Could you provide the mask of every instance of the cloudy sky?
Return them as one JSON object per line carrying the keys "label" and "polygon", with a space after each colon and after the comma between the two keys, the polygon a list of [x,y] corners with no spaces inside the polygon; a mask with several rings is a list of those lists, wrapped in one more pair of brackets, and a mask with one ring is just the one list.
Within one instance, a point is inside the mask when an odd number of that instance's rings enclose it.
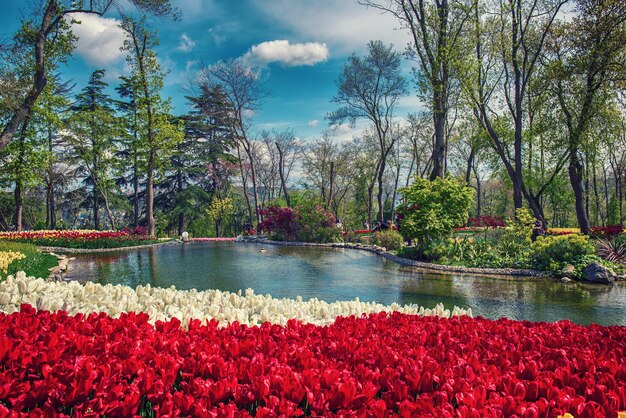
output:
{"label": "cloudy sky", "polygon": [[[157,29],[161,44],[157,50],[162,66],[169,71],[166,81],[165,95],[172,98],[175,114],[184,114],[187,110],[185,86],[201,67],[225,59],[242,57],[250,63],[262,68],[262,75],[271,94],[254,117],[258,128],[292,128],[298,136],[306,138],[316,137],[329,126],[324,116],[336,107],[330,101],[336,91],[336,80],[342,65],[352,53],[362,54],[368,41],[376,38],[392,44],[402,51],[409,40],[407,33],[396,29],[398,24],[392,17],[360,5],[354,0],[172,0],[182,12],[182,21],[176,22],[160,19],[148,20],[153,29]],[[65,77],[77,83],[77,89],[81,89],[92,70],[106,68],[108,81],[114,85],[117,77],[126,72],[124,57],[119,48],[124,38],[115,15],[104,17],[89,15],[76,16],[82,23],[74,27],[74,32],[79,38],[73,58],[64,70]],[[31,10],[25,5],[32,1],[0,1],[0,39],[8,39],[19,25],[20,18]],[[416,110],[418,102],[413,93],[403,101],[398,111],[399,117]],[[351,130],[346,127],[338,134],[346,138],[359,134],[360,127]],[[411,65],[408,61],[405,66],[408,75]]]}

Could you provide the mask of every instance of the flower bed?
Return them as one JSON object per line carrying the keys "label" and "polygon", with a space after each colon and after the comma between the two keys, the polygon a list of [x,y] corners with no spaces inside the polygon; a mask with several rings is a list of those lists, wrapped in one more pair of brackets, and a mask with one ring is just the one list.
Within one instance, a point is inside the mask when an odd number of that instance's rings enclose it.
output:
{"label": "flower bed", "polygon": [[9,265],[15,261],[21,260],[25,258],[25,254],[17,251],[0,251],[0,274],[4,275],[7,274]]}
{"label": "flower bed", "polygon": [[546,232],[547,235],[562,235],[579,234],[581,229],[577,228],[548,228]]}
{"label": "flower bed", "polygon": [[201,237],[199,238],[192,238],[192,241],[197,242],[223,242],[236,241],[236,237]]}
{"label": "flower bed", "polygon": [[0,232],[0,241],[24,242],[40,246],[51,247],[76,248],[98,249],[99,248],[115,248],[129,246],[143,245],[158,242],[147,235],[146,229],[141,227],[134,229],[124,229],[120,231],[69,230],[45,230],[14,232]]}
{"label": "flower bed", "polygon": [[215,416],[224,417],[333,416],[553,417],[569,413],[577,417],[614,417],[626,407],[626,327],[579,326],[568,322],[542,323],[462,317],[448,319],[382,312],[365,317],[338,318],[332,325],[322,327],[290,320],[285,327],[268,323],[256,328],[233,323],[221,329],[216,322],[191,321],[187,332],[176,319],[151,325],[147,314],[122,314],[117,320],[105,314],[67,316],[65,312],[36,311],[25,304],[19,313],[0,316],[0,417],[14,411],[39,416],[61,414],[80,416]]}
{"label": "flower bed", "polygon": [[455,307],[452,311],[444,309],[443,305],[439,305],[432,309],[411,305],[402,306],[395,304],[389,306],[357,300],[328,303],[314,298],[307,301],[300,299],[278,299],[256,294],[250,288],[243,293],[232,293],[218,290],[198,291],[194,289],[187,291],[177,290],[173,288],[154,288],[149,285],[139,286],[135,289],[120,285],[104,285],[88,282],[84,286],[77,282],[51,282],[26,276],[20,272],[16,277],[10,276],[0,284],[0,311],[10,313],[18,311],[21,303],[31,304],[39,309],[52,311],[63,310],[71,314],[82,313],[104,312],[116,317],[123,313],[132,312],[144,312],[150,315],[150,321],[180,319],[185,326],[191,319],[198,319],[202,321],[214,319],[225,325],[233,321],[250,325],[258,325],[267,321],[279,324],[286,324],[289,319],[320,325],[332,323],[337,316],[345,316],[386,311],[398,311],[411,314],[432,315],[447,317],[458,315],[472,315],[471,310],[463,310]]}
{"label": "flower bed", "polygon": [[50,269],[56,267],[58,263],[56,257],[52,255],[40,252],[35,245],[3,240],[0,239],[0,281],[2,281],[6,275],[13,275],[20,271],[26,271],[29,275],[46,278],[50,275]]}

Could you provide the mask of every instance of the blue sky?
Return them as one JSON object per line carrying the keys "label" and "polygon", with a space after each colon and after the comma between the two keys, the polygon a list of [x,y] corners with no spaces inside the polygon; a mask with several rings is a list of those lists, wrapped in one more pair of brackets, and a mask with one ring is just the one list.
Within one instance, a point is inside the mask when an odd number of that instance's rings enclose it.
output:
{"label": "blue sky", "polygon": [[[163,67],[169,71],[163,95],[172,97],[175,114],[186,114],[185,86],[202,65],[209,65],[223,59],[243,57],[262,68],[262,76],[272,94],[254,116],[255,127],[260,128],[292,128],[300,138],[317,137],[329,125],[323,117],[336,106],[330,101],[336,91],[335,81],[347,57],[353,53],[362,54],[368,41],[376,38],[390,43],[402,51],[410,38],[404,31],[396,30],[398,24],[392,17],[360,5],[353,0],[173,0],[173,4],[182,11],[182,20],[177,22],[161,19],[149,19],[150,26],[157,31],[161,42],[157,51]],[[95,16],[78,16],[82,23],[73,30],[79,37],[73,57],[63,71],[64,77],[77,83],[77,90],[82,88],[92,70],[103,68],[108,71],[108,80],[112,85],[116,85],[116,77],[125,73],[124,57],[118,48],[125,37],[118,27],[115,13],[102,18]],[[30,1],[0,0],[0,39],[9,37],[19,25],[20,16],[29,11]],[[397,113],[400,117],[417,109],[419,102],[413,93],[402,101]],[[362,125],[352,129],[343,126],[336,135],[346,138],[360,134]],[[405,65],[408,77],[411,63]]]}

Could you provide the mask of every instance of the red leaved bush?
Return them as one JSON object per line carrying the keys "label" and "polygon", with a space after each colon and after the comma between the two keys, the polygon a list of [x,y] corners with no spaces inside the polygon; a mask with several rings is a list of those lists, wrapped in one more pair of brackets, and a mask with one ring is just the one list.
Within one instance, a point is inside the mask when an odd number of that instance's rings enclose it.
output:
{"label": "red leaved bush", "polygon": [[286,327],[266,323],[259,327],[247,327],[235,323],[220,329],[215,321],[205,324],[192,320],[188,332],[182,329],[178,320],[150,325],[146,314],[122,314],[118,320],[103,314],[68,316],[65,312],[51,313],[23,305],[20,313],[0,316],[0,418],[15,412],[28,412],[36,416],[63,414],[78,416],[131,416],[136,415],[218,417],[335,416],[374,417],[394,416],[481,417],[554,417],[568,412],[577,417],[617,417],[617,411],[626,409],[626,327],[579,326],[568,322],[546,323],[461,317],[450,319],[384,313],[358,318],[339,318],[331,326],[321,327],[290,321]]}
{"label": "red leaved bush", "polygon": [[622,225],[609,225],[605,226],[596,226],[589,229],[590,234],[596,237],[603,238],[612,238],[622,234],[624,230]]}
{"label": "red leaved bush", "polygon": [[259,223],[257,229],[262,232],[278,234],[282,240],[293,241],[296,239],[296,235],[300,226],[296,219],[296,213],[291,208],[269,207],[258,212],[263,217],[263,221]]}

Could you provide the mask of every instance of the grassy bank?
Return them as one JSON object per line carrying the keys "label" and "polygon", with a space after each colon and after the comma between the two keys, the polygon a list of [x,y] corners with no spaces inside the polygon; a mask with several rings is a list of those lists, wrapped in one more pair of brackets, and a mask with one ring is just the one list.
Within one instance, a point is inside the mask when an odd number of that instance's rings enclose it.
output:
{"label": "grassy bank", "polygon": [[0,270],[0,277],[4,278],[8,275],[14,275],[19,271],[25,271],[28,276],[47,278],[49,275],[49,269],[53,267],[57,266],[57,258],[51,255],[39,252],[35,245],[27,243],[21,243],[4,241],[0,241],[0,254],[10,252],[16,252],[24,255],[24,258],[13,260],[6,268],[6,273]]}

